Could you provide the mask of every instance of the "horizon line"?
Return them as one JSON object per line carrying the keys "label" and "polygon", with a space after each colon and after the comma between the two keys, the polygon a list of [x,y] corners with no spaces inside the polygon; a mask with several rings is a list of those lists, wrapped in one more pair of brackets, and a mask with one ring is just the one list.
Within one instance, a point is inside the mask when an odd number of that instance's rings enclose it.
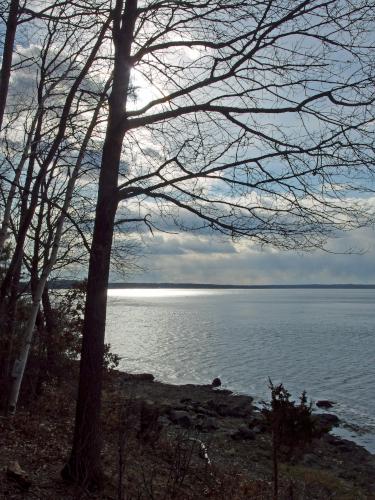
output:
{"label": "horizon line", "polygon": [[[375,288],[375,284],[347,283],[332,283],[326,284],[316,283],[306,284],[308,283],[284,284],[229,284],[207,283],[171,282],[114,282],[112,281],[108,283],[108,289],[121,288],[211,288],[244,289],[258,289],[277,288],[281,289],[292,288],[317,288],[326,289],[330,288],[373,289]],[[79,280],[69,279],[61,279],[49,282],[50,286],[55,287],[68,284],[72,285],[79,282]]]}

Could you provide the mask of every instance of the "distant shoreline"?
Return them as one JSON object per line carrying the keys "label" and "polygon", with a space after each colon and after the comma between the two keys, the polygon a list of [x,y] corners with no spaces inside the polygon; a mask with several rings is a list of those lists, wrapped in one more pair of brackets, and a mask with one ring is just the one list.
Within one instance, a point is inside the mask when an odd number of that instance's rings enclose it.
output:
{"label": "distant shoreline", "polygon": [[[195,283],[135,283],[114,282],[108,284],[108,289],[158,289],[162,288],[177,289],[375,289],[375,284],[301,284],[279,285],[249,285],[229,284]],[[52,289],[64,289],[73,287],[79,281],[73,280],[57,280],[49,283],[49,287]]]}

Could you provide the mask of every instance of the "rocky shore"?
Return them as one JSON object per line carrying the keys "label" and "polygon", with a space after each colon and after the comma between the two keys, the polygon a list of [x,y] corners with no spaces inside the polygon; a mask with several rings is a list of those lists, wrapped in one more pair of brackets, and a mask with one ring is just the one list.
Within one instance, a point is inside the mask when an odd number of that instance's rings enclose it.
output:
{"label": "rocky shore", "polygon": [[[221,498],[225,499],[272,498],[272,454],[271,433],[262,413],[250,396],[236,395],[211,385],[171,385],[154,381],[152,375],[130,375],[114,371],[106,376],[103,411],[103,466],[108,479],[106,489],[94,498]],[[74,388],[68,384],[58,388],[49,388],[33,407],[19,411],[12,421],[2,419],[0,425],[1,467],[0,498],[22,498],[59,499],[88,498],[87,492],[77,490],[60,479],[59,472],[69,451],[74,411]],[[375,499],[375,457],[354,443],[333,436],[328,432],[337,422],[336,416],[325,413],[315,418],[320,437],[289,457],[280,457],[280,483],[279,498],[318,499],[340,498],[351,499]],[[11,463],[18,463],[31,483],[26,488],[8,471]],[[121,497],[120,490],[127,493]]]}

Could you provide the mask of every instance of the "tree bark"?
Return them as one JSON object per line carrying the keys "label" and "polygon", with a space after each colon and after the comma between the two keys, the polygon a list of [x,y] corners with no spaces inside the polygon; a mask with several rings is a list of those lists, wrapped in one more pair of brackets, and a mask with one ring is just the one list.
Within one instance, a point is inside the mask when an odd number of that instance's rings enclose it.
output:
{"label": "tree bark", "polygon": [[61,475],[66,479],[75,481],[90,489],[101,488],[103,479],[100,458],[101,445],[100,434],[101,393],[102,385],[107,293],[114,222],[118,201],[118,175],[123,141],[125,132],[124,119],[128,93],[131,62],[130,58],[134,27],[137,15],[137,0],[126,0],[124,11],[122,0],[117,0],[114,15],[113,33],[115,48],[115,59],[112,90],[109,102],[109,113],[101,166],[95,222],[90,258],[85,311],[77,404],[73,445],[70,458]]}
{"label": "tree bark", "polygon": [[[40,306],[48,279],[56,262],[64,225],[66,215],[72,200],[74,189],[89,142],[97,122],[101,107],[108,89],[108,82],[104,88],[102,96],[97,105],[86,133],[71,177],[68,182],[66,190],[64,202],[57,223],[54,237],[53,238],[50,257],[47,258],[40,279],[38,275],[39,235],[43,219],[44,212],[43,209],[44,203],[42,203],[39,221],[36,229],[35,248],[31,272],[32,278],[32,296],[33,300],[30,315],[27,322],[23,336],[23,341],[18,358],[15,360],[13,372],[13,381],[9,401],[9,411],[12,415],[15,413],[23,377],[27,362],[32,341],[35,324]],[[46,307],[50,307],[49,300]]]}
{"label": "tree bark", "polygon": [[64,138],[70,115],[72,104],[80,86],[90,69],[97,55],[109,26],[110,18],[103,26],[95,43],[84,65],[74,81],[65,100],[60,119],[56,135],[48,152],[41,165],[31,190],[30,203],[20,224],[15,249],[10,263],[0,288],[0,308],[2,307],[8,291],[12,286],[12,277],[16,268],[22,265],[23,254],[26,237],[39,200],[40,188],[50,165],[54,160],[60,146]]}
{"label": "tree bark", "polygon": [[19,6],[19,0],[11,0],[7,22],[1,70],[0,77],[0,130],[1,132],[5,109],[10,78],[14,44],[17,27],[17,18]]}

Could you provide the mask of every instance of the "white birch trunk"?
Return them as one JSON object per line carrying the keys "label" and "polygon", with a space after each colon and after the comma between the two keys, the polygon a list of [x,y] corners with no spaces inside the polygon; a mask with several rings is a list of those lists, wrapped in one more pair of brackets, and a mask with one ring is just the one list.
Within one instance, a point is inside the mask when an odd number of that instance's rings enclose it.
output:
{"label": "white birch trunk", "polygon": [[[15,173],[8,195],[4,210],[3,218],[0,231],[0,253],[4,248],[6,241],[8,237],[8,231],[10,223],[11,212],[16,191],[20,178],[22,172],[27,159],[28,159],[29,152],[33,136],[33,134],[39,114],[39,111],[35,116],[33,120],[26,144],[25,145],[25,149]],[[27,193],[24,195],[27,196]]]}
{"label": "white birch trunk", "polygon": [[23,340],[19,356],[15,361],[12,373],[13,380],[10,395],[8,407],[11,414],[15,413],[21,385],[31,346],[35,324],[45,286],[48,278],[56,261],[62,233],[65,219],[65,214],[69,206],[78,172],[75,171],[68,183],[67,190],[61,215],[58,220],[50,258],[42,273],[35,290],[32,305],[31,312],[25,328]]}

